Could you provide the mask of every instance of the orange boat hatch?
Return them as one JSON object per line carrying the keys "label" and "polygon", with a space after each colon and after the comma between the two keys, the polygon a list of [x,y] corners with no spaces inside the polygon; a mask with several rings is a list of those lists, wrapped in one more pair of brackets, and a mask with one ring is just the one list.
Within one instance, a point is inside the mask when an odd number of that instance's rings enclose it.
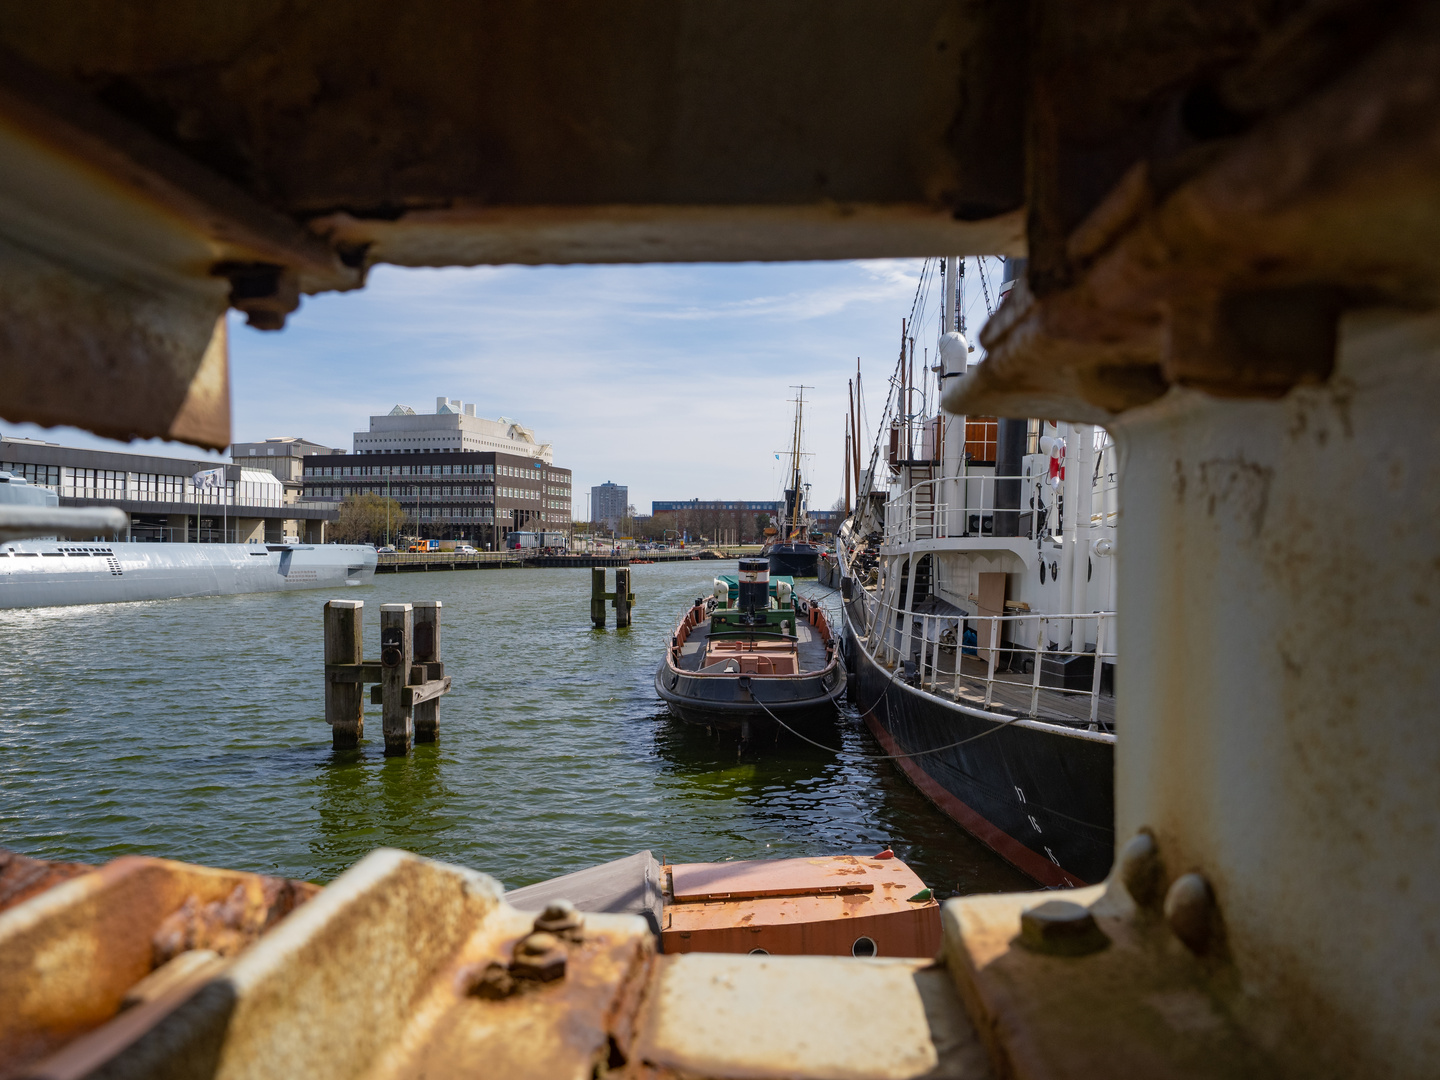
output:
{"label": "orange boat hatch", "polygon": [[[672,868],[673,898],[678,901],[775,896],[797,896],[844,892],[873,892],[879,875],[888,871],[887,863],[850,856],[804,859],[754,860],[677,865]],[[887,878],[899,876],[886,873]]]}
{"label": "orange boat hatch", "polygon": [[756,952],[782,954],[932,957],[941,943],[939,908],[920,878],[901,859],[843,855],[837,856],[674,865],[666,868],[662,944],[664,952]]}

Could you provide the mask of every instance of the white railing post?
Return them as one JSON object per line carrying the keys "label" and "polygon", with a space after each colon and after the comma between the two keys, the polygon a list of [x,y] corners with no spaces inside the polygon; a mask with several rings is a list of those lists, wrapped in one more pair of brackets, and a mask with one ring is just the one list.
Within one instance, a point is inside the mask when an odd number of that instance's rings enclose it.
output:
{"label": "white railing post", "polygon": [[928,634],[930,616],[921,615],[921,637],[918,670],[919,687],[924,688],[926,680],[925,678],[929,643]]}
{"label": "white railing post", "polygon": [[992,703],[997,659],[999,648],[999,633],[998,616],[978,616],[989,621],[989,634],[988,667],[986,679],[985,707],[989,708]]}
{"label": "white railing post", "polygon": [[905,602],[902,618],[902,627],[897,649],[897,663],[902,664],[909,659],[911,631],[912,631],[915,582],[917,576],[918,558],[912,554],[906,561],[902,579],[905,589]]}
{"label": "white railing post", "polygon": [[943,633],[943,627],[938,615],[934,617],[934,640],[931,647],[932,652],[931,667],[932,686],[938,690],[939,686],[940,662],[942,654],[941,645],[941,637]]}
{"label": "white railing post", "polygon": [[1033,718],[1038,715],[1038,698],[1043,662],[1047,617],[1042,615],[1037,622],[1036,635],[1035,656],[1032,675],[1031,700],[1029,716]]}
{"label": "white railing post", "polygon": [[1093,655],[1093,665],[1090,710],[1090,721],[1093,727],[1098,723],[1098,707],[1100,695],[1102,668],[1101,650],[1103,635],[1103,614],[1097,613],[1095,617],[1096,627],[1096,638]]}

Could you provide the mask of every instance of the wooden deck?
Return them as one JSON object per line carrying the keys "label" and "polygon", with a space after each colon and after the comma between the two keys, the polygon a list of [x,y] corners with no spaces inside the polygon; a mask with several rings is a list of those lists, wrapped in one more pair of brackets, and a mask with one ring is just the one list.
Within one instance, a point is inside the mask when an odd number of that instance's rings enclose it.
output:
{"label": "wooden deck", "polygon": [[[798,663],[801,674],[824,670],[826,663],[825,643],[814,627],[803,621],[797,620],[797,639]],[[688,671],[699,671],[711,625],[708,620],[692,629],[685,643],[681,648],[680,669]]]}

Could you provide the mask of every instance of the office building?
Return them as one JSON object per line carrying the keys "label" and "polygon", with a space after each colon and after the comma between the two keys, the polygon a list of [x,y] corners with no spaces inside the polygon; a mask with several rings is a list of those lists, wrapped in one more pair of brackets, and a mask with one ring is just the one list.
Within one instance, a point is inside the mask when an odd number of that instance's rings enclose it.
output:
{"label": "office building", "polygon": [[321,454],[328,455],[345,452],[340,449],[325,446],[297,437],[272,437],[260,442],[234,443],[229,450],[232,461],[244,467],[268,470],[281,480],[285,491],[285,501],[290,504],[300,500],[302,489],[302,462],[306,457]]}
{"label": "office building", "polygon": [[396,500],[410,521],[406,533],[427,538],[464,540],[497,551],[510,531],[568,531],[571,525],[571,473],[530,455],[452,450],[410,451],[402,457],[381,452],[308,456],[303,463],[304,499],[336,508],[348,497],[372,494]]}
{"label": "office building", "polygon": [[608,482],[591,488],[591,501],[590,514],[592,522],[602,522],[610,529],[618,527],[620,521],[628,516],[628,487]]}
{"label": "office building", "polygon": [[445,451],[488,452],[536,460],[547,466],[554,462],[551,444],[537,444],[533,431],[504,417],[493,420],[476,415],[476,405],[438,396],[434,414],[422,414],[405,405],[396,405],[388,414],[370,416],[368,431],[353,433],[353,450],[356,455],[432,453]]}
{"label": "office building", "polygon": [[[163,542],[282,542],[288,537],[310,543],[324,542],[325,523],[338,517],[335,508],[286,501],[283,481],[269,470],[219,463],[212,459],[190,459],[68,447],[39,440],[0,438],[0,469],[56,491],[61,506],[115,506],[130,514],[130,540]],[[225,487],[195,489],[194,473],[217,468],[224,470]]]}

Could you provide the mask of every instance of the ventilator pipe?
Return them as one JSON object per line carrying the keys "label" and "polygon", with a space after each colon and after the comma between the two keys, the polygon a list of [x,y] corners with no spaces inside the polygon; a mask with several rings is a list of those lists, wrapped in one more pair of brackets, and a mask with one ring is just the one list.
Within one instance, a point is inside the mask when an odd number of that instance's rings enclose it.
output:
{"label": "ventilator pipe", "polygon": [[994,502],[993,536],[1020,536],[1020,509],[1023,490],[1022,472],[1029,422],[1024,419],[1000,419],[998,423],[998,437]]}

